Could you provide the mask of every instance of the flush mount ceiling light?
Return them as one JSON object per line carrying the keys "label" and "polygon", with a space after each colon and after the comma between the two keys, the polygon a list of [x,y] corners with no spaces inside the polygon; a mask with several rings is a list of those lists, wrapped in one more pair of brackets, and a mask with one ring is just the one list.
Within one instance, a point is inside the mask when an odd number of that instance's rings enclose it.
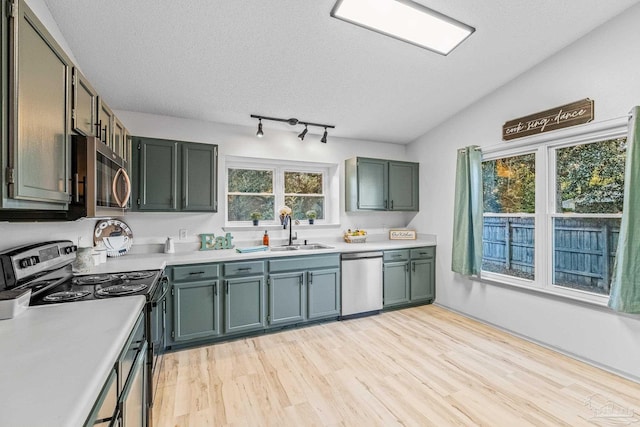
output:
{"label": "flush mount ceiling light", "polygon": [[284,119],[280,118],[268,117],[257,115],[252,114],[251,117],[259,120],[258,126],[258,130],[256,134],[257,137],[262,137],[264,134],[262,128],[262,120],[268,120],[288,123],[288,124],[292,126],[299,125],[304,125],[305,127],[303,131],[297,137],[302,141],[305,137],[308,131],[308,126],[312,126],[324,128],[324,132],[320,142],[327,143],[327,128],[335,128],[335,126],[331,125],[316,123],[301,121],[295,118]]}
{"label": "flush mount ceiling light", "polygon": [[409,0],[338,0],[331,12],[332,17],[360,26],[444,55],[448,54],[475,31],[475,28]]}

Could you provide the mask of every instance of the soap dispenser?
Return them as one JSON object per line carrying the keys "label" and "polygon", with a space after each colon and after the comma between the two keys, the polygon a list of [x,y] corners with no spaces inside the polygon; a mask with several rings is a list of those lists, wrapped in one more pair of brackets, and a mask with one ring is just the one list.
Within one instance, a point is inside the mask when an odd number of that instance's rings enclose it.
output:
{"label": "soap dispenser", "polygon": [[269,237],[268,232],[266,229],[263,236],[263,245],[268,246],[269,246]]}

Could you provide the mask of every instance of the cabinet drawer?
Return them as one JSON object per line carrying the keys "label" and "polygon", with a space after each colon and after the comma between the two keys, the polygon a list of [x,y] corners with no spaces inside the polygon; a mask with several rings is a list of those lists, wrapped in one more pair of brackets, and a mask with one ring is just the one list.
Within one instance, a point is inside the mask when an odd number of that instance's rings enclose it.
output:
{"label": "cabinet drawer", "polygon": [[385,262],[397,261],[408,260],[409,258],[409,250],[395,250],[391,251],[384,251],[383,260]]}
{"label": "cabinet drawer", "polygon": [[435,247],[423,247],[421,248],[411,249],[411,258],[413,259],[426,258],[431,258],[435,257]]}
{"label": "cabinet drawer", "polygon": [[251,262],[224,263],[223,268],[224,276],[248,275],[263,274],[264,272],[264,261],[255,261]]}
{"label": "cabinet drawer", "polygon": [[288,271],[299,271],[312,269],[329,268],[336,268],[340,266],[340,259],[339,254],[331,254],[333,255],[319,256],[291,257],[282,258],[268,261],[269,265],[269,269],[270,273]]}
{"label": "cabinet drawer", "polygon": [[135,360],[139,352],[144,345],[145,341],[144,313],[139,317],[133,330],[124,348],[119,360],[119,376],[118,387],[120,393],[132,369]]}
{"label": "cabinet drawer", "polygon": [[172,278],[174,282],[183,281],[194,281],[205,280],[219,277],[219,264],[198,264],[196,265],[180,266],[172,267]]}

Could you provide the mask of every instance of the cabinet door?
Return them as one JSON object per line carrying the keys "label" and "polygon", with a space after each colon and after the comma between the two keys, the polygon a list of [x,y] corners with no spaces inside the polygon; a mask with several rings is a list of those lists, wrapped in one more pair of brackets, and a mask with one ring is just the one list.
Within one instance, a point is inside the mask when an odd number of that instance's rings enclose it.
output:
{"label": "cabinet door", "polygon": [[122,158],[126,157],[124,151],[125,148],[125,144],[124,140],[125,136],[125,130],[124,126],[117,117],[114,116],[113,121],[113,147],[114,152]]}
{"label": "cabinet door", "polygon": [[410,279],[409,270],[409,261],[402,261],[400,262],[388,262],[383,264],[383,306],[388,307],[409,302]]}
{"label": "cabinet door", "polygon": [[233,333],[246,332],[265,328],[264,276],[253,276],[225,280],[225,333]]}
{"label": "cabinet door", "polygon": [[384,160],[363,158],[358,158],[357,163],[357,181],[358,203],[358,209],[375,210],[386,210],[388,197],[387,189],[388,175],[388,162]]}
{"label": "cabinet door", "polygon": [[435,297],[435,271],[434,258],[411,261],[411,289],[410,298],[411,302],[425,300],[433,300]]}
{"label": "cabinet door", "polygon": [[174,311],[173,315],[174,329],[173,340],[177,342],[182,341],[194,340],[220,335],[220,328],[219,281],[215,280],[205,282],[183,283],[173,283],[173,305]]}
{"label": "cabinet door", "polygon": [[147,371],[145,367],[147,359],[147,348],[145,343],[142,349],[138,354],[133,368],[120,397],[121,417],[120,421],[121,425],[128,427],[145,427],[147,424],[146,416],[147,412]]}
{"label": "cabinet door", "polygon": [[118,403],[117,373],[114,368],[110,374],[84,426],[102,425],[106,426],[111,424],[115,416]]}
{"label": "cabinet door", "polygon": [[217,145],[190,143],[182,143],[182,210],[187,211],[206,211],[217,212]]}
{"label": "cabinet door", "polygon": [[293,273],[274,274],[270,275],[268,284],[269,300],[269,307],[268,322],[270,326],[294,323],[303,321],[305,316],[304,307],[305,297],[304,272],[291,272]]}
{"label": "cabinet door", "polygon": [[100,140],[115,151],[114,147],[113,134],[113,128],[114,114],[112,111],[102,99],[101,97],[98,97],[98,136]]}
{"label": "cabinet door", "polygon": [[55,202],[65,204],[69,201],[69,166],[71,98],[71,61],[29,8],[22,0],[17,3],[17,10],[10,20],[11,49],[10,84],[10,132],[9,139],[11,143],[8,170],[9,197],[16,199]]}
{"label": "cabinet door", "polygon": [[419,193],[418,189],[419,171],[419,164],[415,163],[390,161],[389,164],[389,210],[402,211],[419,211]]}
{"label": "cabinet door", "polygon": [[340,314],[340,269],[328,269],[326,270],[312,270],[307,272],[308,311],[308,319],[310,320],[336,316]]}
{"label": "cabinet door", "polygon": [[77,68],[73,68],[73,103],[72,118],[73,130],[78,133],[85,136],[96,136],[96,119],[97,113],[96,109],[97,101],[97,93],[86,79]]}
{"label": "cabinet door", "polygon": [[138,164],[138,173],[133,175],[138,177],[138,187],[137,206],[139,210],[177,211],[178,173],[178,143],[174,141],[141,138],[137,138]]}

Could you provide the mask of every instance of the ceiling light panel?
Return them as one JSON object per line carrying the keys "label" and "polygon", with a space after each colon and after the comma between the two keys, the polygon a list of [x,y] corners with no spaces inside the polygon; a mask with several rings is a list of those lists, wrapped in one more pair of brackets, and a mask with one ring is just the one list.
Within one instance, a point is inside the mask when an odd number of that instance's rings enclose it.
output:
{"label": "ceiling light panel", "polygon": [[418,46],[445,55],[449,53],[474,32],[474,28],[432,10],[426,7],[408,0],[338,0],[331,12],[331,16]]}

